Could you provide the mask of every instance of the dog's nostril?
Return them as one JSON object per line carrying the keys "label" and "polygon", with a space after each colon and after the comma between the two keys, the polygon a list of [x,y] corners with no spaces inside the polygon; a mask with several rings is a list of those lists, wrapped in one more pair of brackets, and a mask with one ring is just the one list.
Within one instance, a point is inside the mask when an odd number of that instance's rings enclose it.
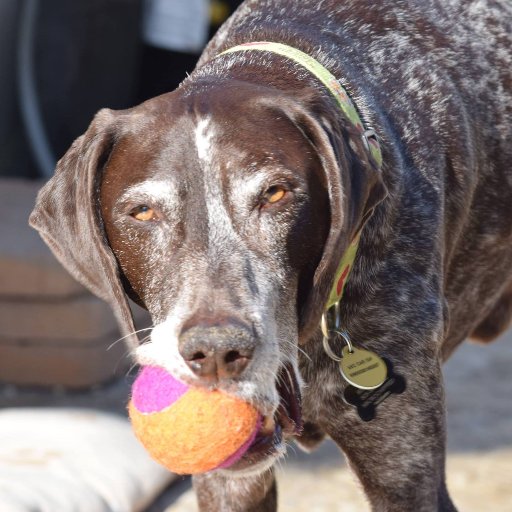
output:
{"label": "dog's nostril", "polygon": [[232,350],[226,353],[224,360],[226,364],[232,363],[244,357],[239,352],[235,350]]}
{"label": "dog's nostril", "polygon": [[220,378],[234,378],[240,376],[248,365],[253,351],[228,350],[225,354],[218,354],[217,359],[217,371]]}
{"label": "dog's nostril", "polygon": [[218,325],[207,325],[189,326],[181,334],[179,340],[179,352],[185,363],[196,376],[206,383],[217,382],[223,380],[241,378],[244,371],[250,365],[256,346],[256,340],[250,328],[235,322],[222,322]]}
{"label": "dog's nostril", "polygon": [[199,351],[195,353],[194,353],[190,359],[190,361],[198,361],[203,360],[207,357],[206,356],[203,352]]}

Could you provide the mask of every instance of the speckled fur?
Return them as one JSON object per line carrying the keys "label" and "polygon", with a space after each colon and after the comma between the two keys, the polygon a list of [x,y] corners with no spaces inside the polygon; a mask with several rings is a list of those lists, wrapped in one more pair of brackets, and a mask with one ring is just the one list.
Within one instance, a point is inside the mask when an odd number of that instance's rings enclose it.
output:
{"label": "speckled fur", "polygon": [[[338,443],[363,486],[373,511],[455,511],[445,486],[445,418],[441,364],[468,335],[492,340],[509,324],[512,313],[512,8],[509,0],[383,1],[358,0],[334,1],[249,0],[231,17],[207,47],[197,67],[177,92],[180,98],[219,97],[218,84],[241,80],[276,90],[282,110],[293,110],[298,103],[328,135],[331,146],[316,144],[322,163],[337,158],[343,184],[337,206],[331,204],[330,220],[344,224],[336,247],[341,253],[368,207],[377,207],[364,229],[358,255],[342,303],[342,322],[356,344],[391,359],[397,372],[407,377],[407,392],[391,397],[378,407],[376,419],[365,424],[341,399],[345,383],[335,365],[323,352],[318,322],[331,282],[336,259],[322,259],[307,291],[298,286],[298,317],[287,307],[279,346],[282,351],[285,337],[302,345],[298,362],[303,380],[303,412],[307,422],[302,444],[308,446],[321,439],[324,431]],[[241,43],[265,40],[290,44],[315,57],[342,81],[357,105],[367,125],[375,129],[381,140],[385,163],[377,180],[361,145],[343,119],[330,94],[300,67],[272,53],[240,53],[214,58],[220,51]],[[275,511],[276,495],[272,472],[263,472],[260,477],[214,473],[195,479],[201,510],[210,512]],[[118,287],[109,293],[68,263],[75,275],[118,308],[118,317],[126,320]],[[220,142],[201,135],[201,149],[222,151],[228,161],[236,149],[236,141]],[[160,322],[171,308],[153,292],[148,306]],[[41,205],[31,221],[45,232],[50,213],[41,214]],[[136,116],[155,115],[151,103],[129,113],[133,125]],[[64,187],[60,177],[41,194],[40,203],[48,208],[51,187]],[[260,108],[250,95],[235,106],[242,110]],[[288,289],[276,302],[291,301],[295,295]],[[163,286],[163,276],[154,274],[151,287]],[[91,129],[86,141],[112,123]],[[257,132],[253,134],[255,155],[261,150]],[[65,263],[69,258],[60,244],[56,251]],[[69,155],[61,166],[68,168],[77,155]],[[290,142],[277,133],[286,152]],[[286,358],[294,358],[294,351],[286,348]],[[149,285],[130,282],[135,289]],[[342,501],[343,489],[334,490]],[[334,249],[326,241],[326,252]]]}
{"label": "speckled fur", "polygon": [[343,323],[356,343],[392,359],[398,372],[406,376],[409,388],[404,395],[391,397],[379,407],[377,419],[365,424],[340,400],[345,384],[331,361],[324,355],[319,338],[306,343],[300,369],[307,384],[303,396],[305,417],[320,427],[340,445],[363,486],[374,511],[454,510],[444,484],[444,404],[440,363],[470,334],[491,339],[510,323],[512,286],[512,67],[512,5],[506,1],[382,1],[327,1],[303,2],[290,13],[290,2],[246,1],[207,48],[197,74],[226,73],[242,59],[268,67],[279,61],[274,55],[236,55],[230,60],[207,62],[220,50],[246,41],[268,40],[288,43],[310,53],[339,77],[351,94],[366,121],[380,135],[384,150],[383,175],[389,194],[365,228],[357,260],[342,303]]}

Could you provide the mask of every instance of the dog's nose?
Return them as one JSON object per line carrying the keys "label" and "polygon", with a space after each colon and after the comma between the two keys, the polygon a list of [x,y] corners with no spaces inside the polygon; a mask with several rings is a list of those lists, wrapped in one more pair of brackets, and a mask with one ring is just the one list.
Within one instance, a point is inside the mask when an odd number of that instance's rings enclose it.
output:
{"label": "dog's nose", "polygon": [[237,378],[243,373],[252,358],[256,344],[255,338],[250,330],[236,325],[216,325],[214,326],[193,326],[183,331],[179,339],[179,352],[192,371],[199,377],[205,381],[215,382],[221,380]]}

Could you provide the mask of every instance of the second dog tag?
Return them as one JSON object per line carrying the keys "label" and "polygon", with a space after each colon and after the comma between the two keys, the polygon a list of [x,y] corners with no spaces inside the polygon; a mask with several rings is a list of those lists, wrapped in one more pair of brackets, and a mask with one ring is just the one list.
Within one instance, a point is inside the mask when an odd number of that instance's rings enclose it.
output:
{"label": "second dog tag", "polygon": [[372,390],[365,390],[356,388],[350,385],[346,387],[343,396],[344,401],[348,404],[355,407],[360,418],[364,421],[369,421],[373,420],[377,412],[377,406],[393,394],[400,394],[404,392],[406,388],[406,381],[401,375],[395,374],[390,360],[384,359],[388,369],[388,376],[382,386]]}
{"label": "second dog tag", "polygon": [[360,389],[369,390],[377,388],[385,382],[387,375],[387,367],[385,362],[375,353],[364,349],[359,349],[353,346],[351,351],[348,345],[342,349],[342,357],[339,363],[341,373],[344,379],[350,384]]}

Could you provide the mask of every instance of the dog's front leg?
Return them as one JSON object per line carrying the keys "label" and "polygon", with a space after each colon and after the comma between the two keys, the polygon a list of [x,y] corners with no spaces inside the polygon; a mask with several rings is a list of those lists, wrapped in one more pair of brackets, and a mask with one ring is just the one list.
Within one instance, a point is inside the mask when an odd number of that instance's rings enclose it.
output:
{"label": "dog's front leg", "polygon": [[260,474],[249,476],[236,476],[231,477],[227,471],[218,471],[194,476],[193,482],[201,512],[275,512],[277,508],[277,490],[273,469]]}
{"label": "dog's front leg", "polygon": [[408,369],[399,371],[407,376],[407,389],[403,394],[391,396],[378,405],[375,418],[367,422],[361,420],[353,408],[344,403],[339,392],[333,399],[337,403],[331,403],[329,409],[338,413],[338,417],[331,416],[322,426],[349,458],[350,465],[360,480],[375,512],[452,512],[456,510],[449,497],[445,483],[445,423],[444,396],[440,365],[434,355],[429,361],[423,354],[411,358],[407,364],[412,366]]}

